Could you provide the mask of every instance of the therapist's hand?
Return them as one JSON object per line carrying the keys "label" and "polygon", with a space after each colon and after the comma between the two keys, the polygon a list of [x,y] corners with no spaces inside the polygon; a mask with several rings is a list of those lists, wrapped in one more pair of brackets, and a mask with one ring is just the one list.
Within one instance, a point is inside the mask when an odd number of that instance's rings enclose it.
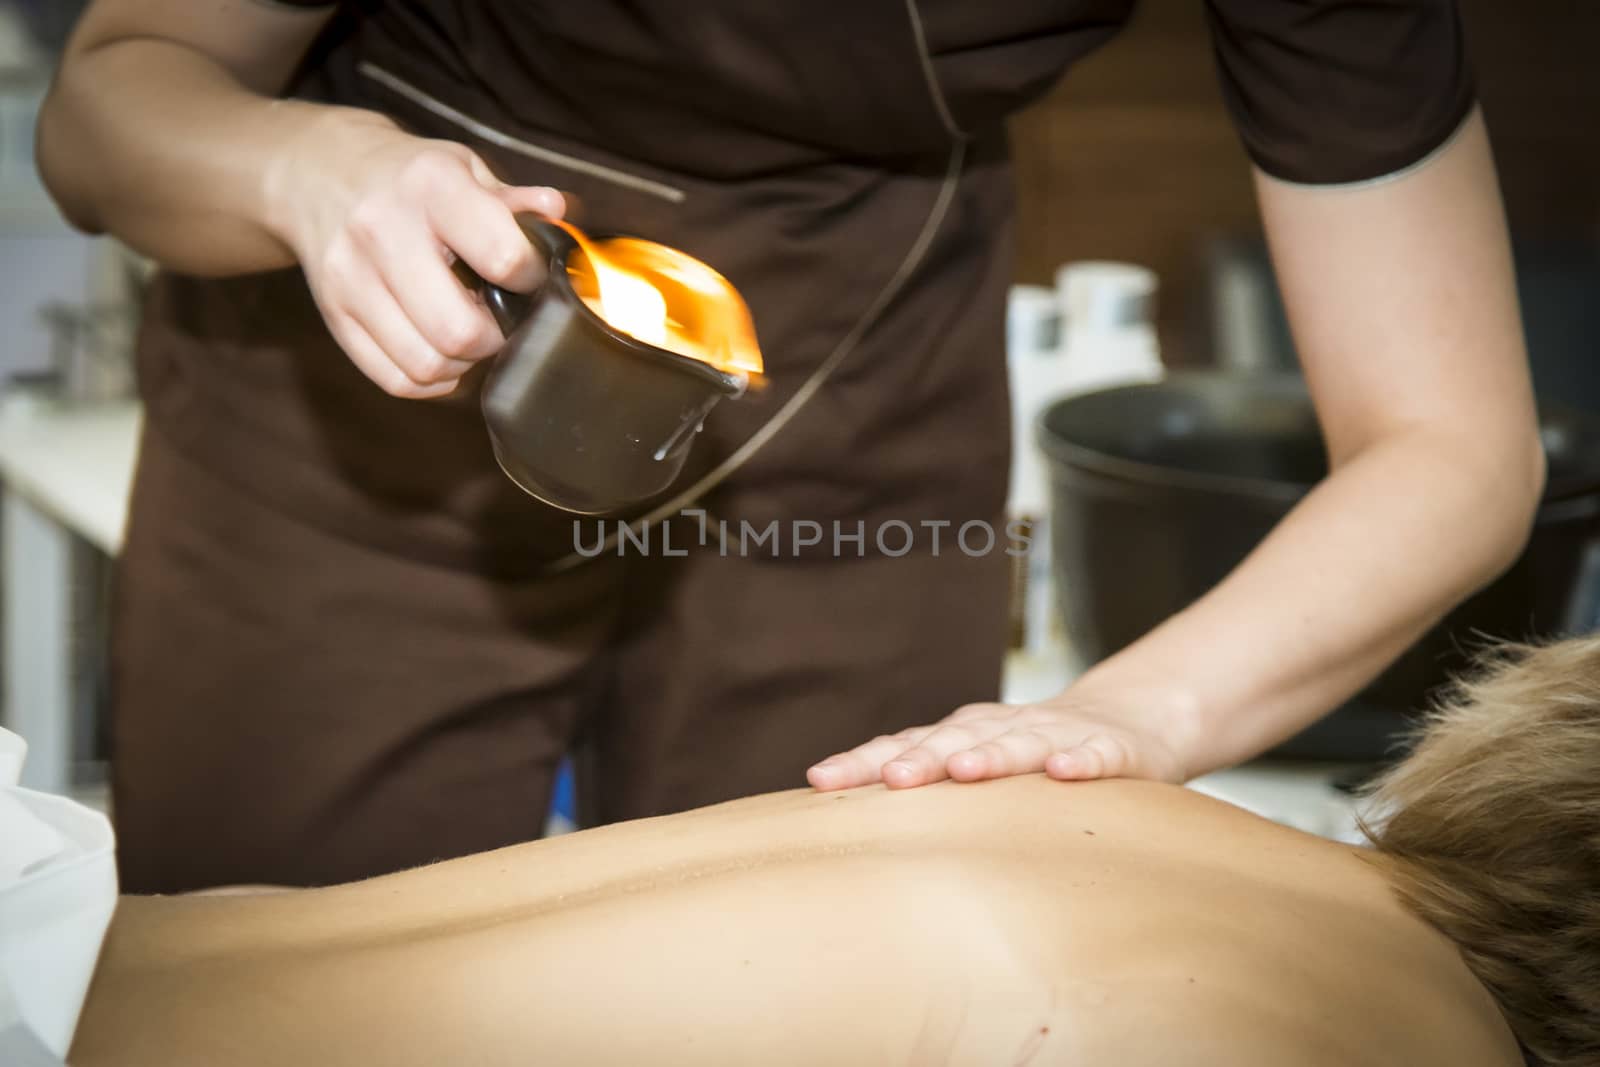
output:
{"label": "therapist's hand", "polygon": [[1167,695],[1118,689],[1094,693],[1088,685],[1076,687],[1050,701],[1024,705],[985,703],[963,706],[940,722],[879,737],[818,763],[807,771],[808,782],[818,790],[844,789],[881,781],[892,789],[919,786],[946,779],[971,781],[1042,772],[1062,781],[1131,776],[1179,783],[1188,777],[1183,756],[1191,717]]}
{"label": "therapist's hand", "polygon": [[497,179],[474,151],[451,141],[418,139],[381,116],[338,108],[306,134],[266,184],[274,228],[297,255],[328,328],[355,365],[380,388],[396,397],[425,398],[448,395],[475,363],[498,352],[504,337],[486,307],[451,271],[457,257],[480,276],[504,288],[529,293],[543,281],[543,264],[513,216],[525,212],[560,218],[566,205],[560,193],[550,188],[508,186]]}

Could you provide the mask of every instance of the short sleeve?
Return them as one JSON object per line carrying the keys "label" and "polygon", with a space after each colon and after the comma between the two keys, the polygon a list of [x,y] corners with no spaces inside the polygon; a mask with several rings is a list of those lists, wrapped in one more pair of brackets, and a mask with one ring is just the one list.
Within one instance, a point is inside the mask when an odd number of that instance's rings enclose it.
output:
{"label": "short sleeve", "polygon": [[1422,160],[1449,140],[1473,108],[1475,93],[1455,0],[1206,0],[1224,98],[1249,155],[1264,172],[1284,180],[1314,184],[1360,182],[1390,175]]}

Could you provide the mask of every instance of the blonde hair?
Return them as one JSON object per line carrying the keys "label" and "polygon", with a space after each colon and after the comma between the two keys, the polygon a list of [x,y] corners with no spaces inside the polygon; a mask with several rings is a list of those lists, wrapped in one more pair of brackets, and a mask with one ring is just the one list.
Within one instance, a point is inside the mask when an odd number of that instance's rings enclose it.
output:
{"label": "blonde hair", "polygon": [[1381,855],[1403,903],[1455,941],[1470,969],[1494,995],[1514,1032],[1528,1050],[1552,1067],[1600,1064],[1600,635],[1540,646],[1504,646],[1483,655],[1475,672],[1457,682],[1427,717],[1414,753],[1379,782],[1372,793],[1382,822],[1362,827]]}

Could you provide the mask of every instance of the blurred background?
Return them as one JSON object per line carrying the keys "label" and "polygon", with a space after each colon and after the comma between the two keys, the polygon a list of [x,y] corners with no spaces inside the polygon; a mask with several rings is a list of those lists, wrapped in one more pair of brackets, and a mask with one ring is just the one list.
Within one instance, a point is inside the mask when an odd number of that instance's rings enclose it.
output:
{"label": "blurred background", "polygon": [[[1018,427],[1012,510],[1050,531],[1045,550],[1018,571],[1008,699],[1037,697],[1181,604],[1247,548],[1254,527],[1218,532],[1205,525],[1216,499],[1180,515],[1169,499],[1107,517],[1096,502],[1103,483],[1032,446],[1035,420],[1069,444],[1116,453],[1120,445],[1103,431],[1115,410],[1073,412],[1045,417],[1046,406],[1064,396],[1132,382],[1152,391],[1199,369],[1262,380],[1291,371],[1295,361],[1260,238],[1248,166],[1219,98],[1200,0],[1144,0],[1131,28],[1012,124],[1021,220],[1010,354]],[[32,784],[96,799],[104,793],[105,590],[119,545],[139,418],[128,359],[144,265],[113,242],[74,234],[57,215],[33,173],[33,121],[56,55],[83,3],[78,0],[0,0],[0,436],[4,721],[33,743]],[[1600,6],[1589,0],[1461,0],[1484,108],[1494,138],[1515,244],[1538,387],[1577,409],[1600,413],[1600,63]],[[1553,424],[1550,440],[1576,450],[1572,478],[1552,505],[1559,535],[1510,582],[1512,597],[1442,633],[1405,678],[1282,757],[1325,763],[1364,762],[1381,756],[1405,710],[1422,696],[1463,629],[1593,627],[1600,594],[1600,475],[1595,476],[1588,422]],[[1315,427],[1302,420],[1243,460],[1256,489],[1299,485],[1316,472],[1298,459]],[[1228,476],[1226,452],[1199,448],[1216,405],[1188,388],[1140,402],[1175,403],[1185,419],[1169,420],[1182,448],[1137,456],[1153,468],[1212,454]],[[1128,524],[1152,522],[1210,550],[1180,574],[1141,558],[1096,556],[1096,544],[1139,545]],[[1275,386],[1252,410],[1295,401]]]}
{"label": "blurred background", "polygon": [[[1099,258],[1130,261],[1154,268],[1163,285],[1157,320],[1164,360],[1173,367],[1242,358],[1214,333],[1225,325],[1215,302],[1227,284],[1228,263],[1217,261],[1229,242],[1259,238],[1247,162],[1225,113],[1214,73],[1200,0],[1144,0],[1129,31],[1079,65],[1051,95],[1012,124],[1022,219],[1018,280],[1047,283],[1064,259]],[[1523,244],[1547,244],[1531,265],[1543,268],[1558,246],[1593,257],[1600,235],[1600,67],[1593,52],[1600,39],[1600,5],[1578,0],[1534,0],[1513,4],[1490,0],[1459,0],[1513,231]],[[1525,291],[1537,307],[1563,279],[1543,276]],[[1600,301],[1592,284],[1585,291],[1588,314],[1600,318]],[[1266,359],[1282,355],[1251,352],[1244,357]]]}

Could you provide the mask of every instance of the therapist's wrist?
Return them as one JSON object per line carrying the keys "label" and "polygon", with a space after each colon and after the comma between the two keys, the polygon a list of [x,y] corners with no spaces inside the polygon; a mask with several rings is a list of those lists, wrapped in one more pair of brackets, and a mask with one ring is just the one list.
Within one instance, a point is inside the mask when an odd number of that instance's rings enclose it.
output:
{"label": "therapist's wrist", "polygon": [[1181,783],[1216,768],[1205,741],[1208,734],[1204,704],[1194,689],[1135,665],[1125,666],[1114,658],[1088,670],[1054,702],[1099,710],[1120,720],[1159,749],[1165,767],[1156,777]]}

